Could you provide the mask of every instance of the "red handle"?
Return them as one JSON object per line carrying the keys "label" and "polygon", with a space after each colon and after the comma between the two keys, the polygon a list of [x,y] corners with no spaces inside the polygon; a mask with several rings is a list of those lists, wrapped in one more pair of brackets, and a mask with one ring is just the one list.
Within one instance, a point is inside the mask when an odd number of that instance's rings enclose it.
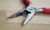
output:
{"label": "red handle", "polygon": [[50,8],[43,8],[45,14],[50,14]]}
{"label": "red handle", "polygon": [[27,4],[27,5],[31,3],[31,1],[29,0],[24,0],[25,4]]}

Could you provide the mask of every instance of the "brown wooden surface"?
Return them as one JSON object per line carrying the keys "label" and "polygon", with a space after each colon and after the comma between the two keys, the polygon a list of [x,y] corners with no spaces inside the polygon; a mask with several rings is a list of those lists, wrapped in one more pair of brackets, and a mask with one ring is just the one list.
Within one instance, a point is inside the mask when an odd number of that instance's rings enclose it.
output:
{"label": "brown wooden surface", "polygon": [[[22,4],[21,0],[0,0],[0,30],[50,30],[50,15],[42,14],[37,14],[34,16],[33,17],[29,22],[27,25],[23,26],[21,26],[21,24],[25,18],[26,17],[22,16],[15,18],[11,19],[7,19],[7,17],[11,16],[11,15],[20,10],[23,9],[24,5]],[[33,7],[39,8],[40,7],[50,7],[50,0],[31,0],[33,5]]]}

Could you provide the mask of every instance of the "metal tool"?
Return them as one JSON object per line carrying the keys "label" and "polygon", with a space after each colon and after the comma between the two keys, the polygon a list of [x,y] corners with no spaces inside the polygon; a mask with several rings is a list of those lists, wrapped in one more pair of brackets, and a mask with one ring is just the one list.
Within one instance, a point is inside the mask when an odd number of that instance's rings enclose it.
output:
{"label": "metal tool", "polygon": [[33,8],[31,4],[28,6],[28,7],[23,10],[22,10],[17,13],[16,13],[13,15],[7,18],[12,18],[20,16],[26,14],[27,16],[24,22],[23,21],[23,25],[27,23],[35,13],[35,9]]}
{"label": "metal tool", "polygon": [[39,12],[40,13],[41,12],[46,14],[50,14],[50,8],[40,8],[36,9],[38,8],[33,8],[32,6],[32,2],[31,4],[30,0],[26,0],[24,1],[27,6],[27,7],[20,11],[16,13],[9,17],[7,18],[12,18],[20,16],[25,14],[26,16],[26,18],[22,24],[23,25],[27,24],[29,22],[27,21],[31,21],[30,20],[34,15],[34,14]]}

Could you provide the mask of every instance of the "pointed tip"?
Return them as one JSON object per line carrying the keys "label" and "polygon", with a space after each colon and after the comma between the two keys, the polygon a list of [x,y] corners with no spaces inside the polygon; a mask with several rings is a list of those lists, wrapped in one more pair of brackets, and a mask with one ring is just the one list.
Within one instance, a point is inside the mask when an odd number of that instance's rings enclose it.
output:
{"label": "pointed tip", "polygon": [[24,26],[26,24],[23,23],[20,25]]}
{"label": "pointed tip", "polygon": [[22,26],[26,25],[24,24],[26,23],[22,23]]}

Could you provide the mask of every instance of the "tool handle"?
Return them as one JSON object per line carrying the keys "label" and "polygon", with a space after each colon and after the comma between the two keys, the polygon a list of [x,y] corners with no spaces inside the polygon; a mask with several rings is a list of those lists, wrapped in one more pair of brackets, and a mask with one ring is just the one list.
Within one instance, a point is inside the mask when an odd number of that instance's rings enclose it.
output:
{"label": "tool handle", "polygon": [[50,8],[43,8],[44,15],[45,14],[50,14]]}
{"label": "tool handle", "polygon": [[27,5],[31,3],[31,1],[29,0],[24,0],[25,4]]}

